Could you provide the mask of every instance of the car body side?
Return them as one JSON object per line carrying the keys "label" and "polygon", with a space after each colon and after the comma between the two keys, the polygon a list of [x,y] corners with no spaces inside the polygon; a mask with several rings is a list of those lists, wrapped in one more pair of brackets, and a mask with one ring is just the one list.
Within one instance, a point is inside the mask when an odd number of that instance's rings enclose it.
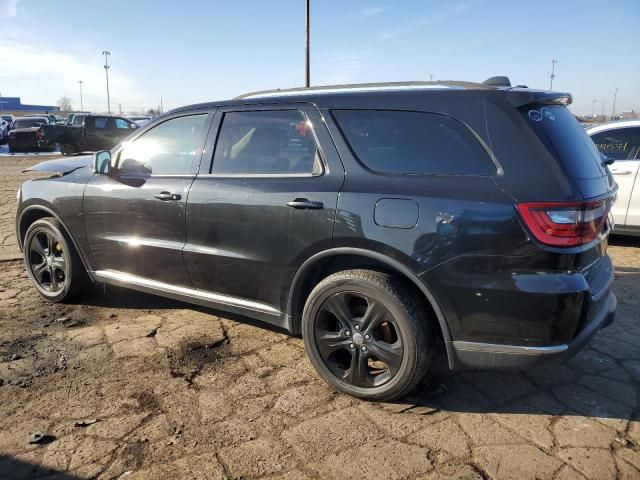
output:
{"label": "car body side", "polygon": [[[579,247],[556,249],[540,246],[526,231],[513,208],[516,202],[551,198],[559,200],[584,200],[584,194],[567,178],[501,91],[489,89],[480,91],[434,91],[425,96],[409,92],[388,97],[380,94],[299,98],[270,102],[264,99],[231,101],[192,107],[157,118],[132,136],[142,135],[174,114],[209,113],[208,133],[202,141],[199,169],[192,177],[185,206],[186,240],[180,249],[192,283],[184,287],[199,290],[207,283],[193,284],[194,279],[205,278],[212,265],[202,261],[206,254],[223,257],[214,259],[226,268],[223,282],[228,294],[270,306],[275,313],[239,311],[300,334],[300,317],[306,296],[320,279],[343,268],[370,268],[398,274],[419,294],[440,328],[451,366],[500,366],[501,355],[468,354],[468,344],[504,345],[510,362],[508,347],[513,345],[540,353],[561,353],[593,321],[602,324],[615,308],[615,299],[610,292],[611,272],[597,293],[590,282],[593,264],[606,262],[606,238]],[[226,110],[300,108],[309,111],[325,165],[325,175],[314,179],[320,187],[301,187],[297,178],[254,179],[250,182],[226,182],[224,193],[243,188],[241,202],[259,211],[265,224],[281,222],[272,228],[291,226],[283,219],[310,212],[293,212],[284,205],[302,189],[325,197],[324,208],[309,229],[324,222],[332,227],[304,238],[304,248],[287,251],[291,244],[266,241],[260,258],[249,258],[247,251],[221,252],[207,229],[216,219],[207,208],[224,208],[223,202],[212,205],[207,198],[220,182],[210,174],[213,150],[221,116]],[[437,113],[458,119],[482,142],[496,170],[494,175],[392,175],[375,173],[362,164],[346,142],[331,112],[335,109],[387,109]],[[16,225],[20,245],[28,224],[39,215],[58,217],[77,247],[90,275],[96,271],[85,218],[85,190],[94,175],[89,165],[54,178],[29,181],[22,186]],[[385,217],[402,216],[407,206],[417,212],[414,225],[409,228],[380,220],[379,202],[384,199]],[[516,355],[525,362],[539,356]],[[265,198],[271,199],[273,205],[264,205]]]}

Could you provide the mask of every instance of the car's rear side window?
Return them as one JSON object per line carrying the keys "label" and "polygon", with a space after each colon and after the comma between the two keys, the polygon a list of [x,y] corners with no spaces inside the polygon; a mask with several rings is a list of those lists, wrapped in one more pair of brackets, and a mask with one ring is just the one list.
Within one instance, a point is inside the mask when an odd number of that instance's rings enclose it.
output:
{"label": "car's rear side window", "polygon": [[492,175],[496,173],[496,167],[483,147],[465,125],[454,118],[439,114],[396,110],[333,110],[332,113],[356,157],[367,167],[375,172],[397,174],[450,175]]}
{"label": "car's rear side window", "polygon": [[283,176],[296,175],[321,175],[323,171],[322,164],[309,121],[301,111],[295,110],[253,111],[231,112],[225,113],[215,149],[212,173],[222,175],[279,175]]}

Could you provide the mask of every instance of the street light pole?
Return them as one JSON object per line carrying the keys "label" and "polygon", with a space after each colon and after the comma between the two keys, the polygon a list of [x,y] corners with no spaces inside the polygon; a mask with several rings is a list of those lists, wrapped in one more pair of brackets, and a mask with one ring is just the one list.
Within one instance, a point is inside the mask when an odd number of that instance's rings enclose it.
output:
{"label": "street light pole", "polygon": [[306,44],[305,67],[305,87],[310,87],[310,0],[306,0]]}
{"label": "street light pole", "polygon": [[102,53],[105,57],[105,65],[104,65],[106,77],[107,98],[108,108],[108,113],[111,114],[110,105],[110,101],[109,82],[109,78],[108,71],[110,67],[109,68],[108,61],[108,56],[110,56],[111,55],[109,51],[103,51]]}
{"label": "street light pole", "polygon": [[555,64],[559,63],[558,60],[554,59],[552,59],[551,64],[552,64],[552,68],[550,78],[550,90],[554,89],[553,88],[553,83],[555,76],[554,71],[555,73]]}
{"label": "street light pole", "polygon": [[595,105],[597,101],[597,99],[593,99],[592,102],[592,118],[595,118]]}
{"label": "street light pole", "polygon": [[79,85],[80,95],[81,111],[84,111],[83,104],[83,99],[82,86],[83,82],[84,81],[80,80],[78,82]]}
{"label": "street light pole", "polygon": [[612,110],[612,120],[614,120],[615,114],[616,103],[617,95],[619,88],[616,87],[614,93],[613,105]]}

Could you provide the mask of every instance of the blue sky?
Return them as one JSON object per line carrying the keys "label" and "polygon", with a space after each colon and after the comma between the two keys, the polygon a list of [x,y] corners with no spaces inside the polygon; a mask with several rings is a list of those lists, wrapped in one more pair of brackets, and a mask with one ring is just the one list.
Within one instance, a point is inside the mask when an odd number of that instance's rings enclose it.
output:
{"label": "blue sky", "polygon": [[[19,0],[0,0],[0,94],[21,97],[25,103],[53,103],[63,95],[71,97],[79,109],[78,80],[84,80],[84,108],[107,110],[102,50],[110,50],[112,106],[120,103],[125,112],[156,106],[163,96],[165,109],[190,103],[231,97],[248,91],[302,85],[304,78],[304,0],[164,1]],[[591,113],[593,98],[598,99],[595,110],[611,113],[614,88],[619,88],[616,110],[640,109],[640,55],[637,29],[640,22],[640,0],[501,1],[497,0],[371,1],[312,0],[312,84],[413,80],[434,78],[480,81],[494,75],[508,75],[514,84],[548,88],[551,58],[558,58],[554,88],[574,93],[574,112],[581,114]]]}

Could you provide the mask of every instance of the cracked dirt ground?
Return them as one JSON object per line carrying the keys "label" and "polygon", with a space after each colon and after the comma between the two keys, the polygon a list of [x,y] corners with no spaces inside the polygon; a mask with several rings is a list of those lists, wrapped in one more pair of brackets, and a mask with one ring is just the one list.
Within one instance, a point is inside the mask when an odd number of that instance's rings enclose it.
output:
{"label": "cracked dirt ground", "polygon": [[[7,203],[0,205],[1,275],[0,280],[0,478],[125,478],[129,479],[234,478],[527,479],[640,479],[640,412],[638,400],[640,381],[640,240],[618,240],[609,248],[616,267],[615,289],[620,300],[617,321],[594,338],[589,347],[566,364],[520,372],[487,372],[435,373],[410,397],[393,404],[366,403],[334,392],[317,377],[304,355],[302,341],[265,328],[218,317],[211,311],[116,288],[98,289],[77,305],[47,305],[31,287],[19,259],[13,229],[15,190],[28,175],[19,173],[35,159],[1,158],[2,188]],[[38,432],[48,435],[43,444],[28,444],[28,434]]]}

